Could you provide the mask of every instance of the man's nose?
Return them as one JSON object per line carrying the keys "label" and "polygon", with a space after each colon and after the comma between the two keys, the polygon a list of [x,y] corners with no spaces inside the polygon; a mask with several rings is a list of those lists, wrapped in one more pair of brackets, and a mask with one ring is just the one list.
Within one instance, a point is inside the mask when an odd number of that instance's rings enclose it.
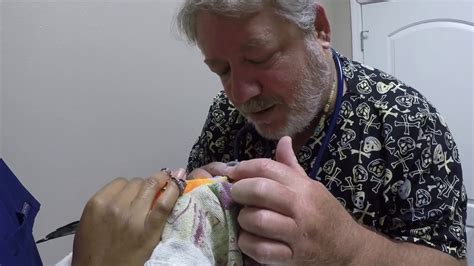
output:
{"label": "man's nose", "polygon": [[231,96],[231,100],[234,105],[238,106],[246,102],[252,98],[260,94],[262,87],[261,85],[253,74],[244,70],[234,70],[231,74],[230,92]]}

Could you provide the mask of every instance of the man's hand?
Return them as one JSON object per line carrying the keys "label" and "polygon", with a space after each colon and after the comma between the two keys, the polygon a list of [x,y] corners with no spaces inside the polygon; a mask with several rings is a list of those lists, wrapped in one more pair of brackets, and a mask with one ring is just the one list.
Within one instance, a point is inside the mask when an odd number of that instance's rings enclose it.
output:
{"label": "man's hand", "polygon": [[[173,208],[179,194],[179,190],[175,182],[171,182],[169,177],[165,172],[161,172],[147,179],[135,178],[129,181],[123,178],[116,179],[107,185],[98,192],[88,201],[81,218],[78,230],[75,236],[73,251],[73,265],[143,265],[150,256],[153,250],[160,240],[162,231],[170,212]],[[181,179],[185,179],[185,171],[181,169],[176,172],[176,176]],[[162,192],[156,200],[156,196],[158,191]],[[162,189],[166,186],[166,191]]]}
{"label": "man's hand", "polygon": [[227,166],[227,164],[220,162],[213,162],[196,169],[195,169],[187,175],[186,179],[210,178],[212,178],[215,176],[223,175],[223,173],[225,170]]}
{"label": "man's hand", "polygon": [[362,229],[331,193],[320,183],[310,179],[298,163],[292,149],[291,140],[288,136],[281,139],[278,145],[276,155],[276,161],[265,159],[257,159],[241,162],[235,167],[227,167],[220,173],[227,175],[237,181],[232,188],[232,196],[235,201],[244,205],[238,217],[238,221],[242,229],[239,239],[239,246],[242,251],[257,261],[264,264],[279,263],[320,265],[341,264],[348,264],[364,240],[358,238],[358,231]]}
{"label": "man's hand", "polygon": [[241,162],[235,167],[220,166],[218,175],[226,175],[237,181],[232,187],[231,194],[233,199],[244,206],[239,213],[238,221],[242,229],[238,241],[239,246],[243,252],[259,262],[265,264],[314,265],[460,265],[466,265],[466,260],[458,260],[451,256],[440,251],[422,245],[392,240],[358,224],[331,193],[319,182],[310,179],[299,165],[293,152],[290,137],[283,137],[278,144],[276,154],[276,161],[265,159],[257,159]]}

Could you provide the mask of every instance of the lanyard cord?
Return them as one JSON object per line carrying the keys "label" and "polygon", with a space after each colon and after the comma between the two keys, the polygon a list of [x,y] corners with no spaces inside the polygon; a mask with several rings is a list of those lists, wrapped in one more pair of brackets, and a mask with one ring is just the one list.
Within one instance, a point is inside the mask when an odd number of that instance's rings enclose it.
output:
{"label": "lanyard cord", "polygon": [[338,80],[338,89],[335,107],[332,114],[330,125],[327,131],[322,144],[318,152],[315,163],[314,163],[311,171],[309,176],[314,180],[316,180],[316,176],[320,166],[324,153],[328,146],[330,140],[335,128],[339,111],[341,107],[343,92],[343,78],[342,67],[339,59],[337,54],[333,49],[333,59],[336,64],[336,68]]}

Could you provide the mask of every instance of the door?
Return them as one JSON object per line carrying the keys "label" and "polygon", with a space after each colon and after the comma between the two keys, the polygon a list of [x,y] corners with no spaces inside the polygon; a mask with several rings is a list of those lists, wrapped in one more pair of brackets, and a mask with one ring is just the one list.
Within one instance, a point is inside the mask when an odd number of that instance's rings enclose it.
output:
{"label": "door", "polygon": [[363,60],[365,64],[384,70],[405,82],[418,90],[427,97],[443,116],[447,122],[458,145],[463,169],[464,180],[469,199],[468,208],[468,252],[470,260],[470,264],[474,265],[474,228],[474,160],[473,156],[474,136],[474,99],[473,95],[474,83],[474,0],[397,0],[362,5],[362,11]]}

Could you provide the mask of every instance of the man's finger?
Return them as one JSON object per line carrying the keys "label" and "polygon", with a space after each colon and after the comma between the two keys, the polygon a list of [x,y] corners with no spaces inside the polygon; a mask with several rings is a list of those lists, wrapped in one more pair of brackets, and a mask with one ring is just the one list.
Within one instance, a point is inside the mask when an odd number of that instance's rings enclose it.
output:
{"label": "man's finger", "polygon": [[275,153],[276,161],[277,161],[286,165],[303,175],[307,175],[306,174],[304,170],[300,165],[297,159],[292,146],[292,140],[290,137],[286,136],[279,140],[276,150],[276,155]]}
{"label": "man's finger", "polygon": [[279,140],[277,145],[275,157],[276,157],[276,161],[283,163],[291,167],[295,165],[299,165],[296,157],[293,150],[292,145],[292,140],[290,137],[286,136]]}
{"label": "man's finger", "polygon": [[240,210],[238,217],[238,223],[242,229],[257,236],[274,240],[283,242],[289,245],[294,242],[294,240],[297,236],[297,224],[292,218],[270,210],[251,207],[245,207]]}
{"label": "man's finger", "polygon": [[294,199],[296,196],[294,192],[287,187],[273,180],[265,178],[255,177],[257,178],[252,178],[241,180],[233,184],[231,191],[231,195],[233,200],[242,205],[247,205],[272,210],[283,214],[289,216],[293,213],[293,203],[290,199]]}
{"label": "man's finger", "polygon": [[242,231],[239,236],[238,245],[243,253],[244,253],[252,258],[256,261],[262,264],[280,264],[291,259],[293,254],[291,248],[284,243],[264,238],[259,237],[247,232]]}
{"label": "man's finger", "polygon": [[[284,164],[270,159],[254,159],[246,161],[241,161],[235,166],[227,166],[223,168],[224,174],[234,180],[239,180],[247,178],[258,177],[263,177],[274,180],[282,184],[286,185],[290,185],[295,182],[299,182],[297,180],[303,176],[300,172],[295,170]],[[308,177],[305,174],[304,177]]]}
{"label": "man's finger", "polygon": [[202,168],[197,168],[192,171],[192,172],[187,175],[186,179],[188,180],[204,178],[212,178],[213,176],[207,171]]}
{"label": "man's finger", "polygon": [[211,163],[210,163],[201,167],[203,169],[207,171],[212,177],[215,176],[220,176],[225,175],[226,167],[227,169],[227,164],[222,162],[213,162]]}

